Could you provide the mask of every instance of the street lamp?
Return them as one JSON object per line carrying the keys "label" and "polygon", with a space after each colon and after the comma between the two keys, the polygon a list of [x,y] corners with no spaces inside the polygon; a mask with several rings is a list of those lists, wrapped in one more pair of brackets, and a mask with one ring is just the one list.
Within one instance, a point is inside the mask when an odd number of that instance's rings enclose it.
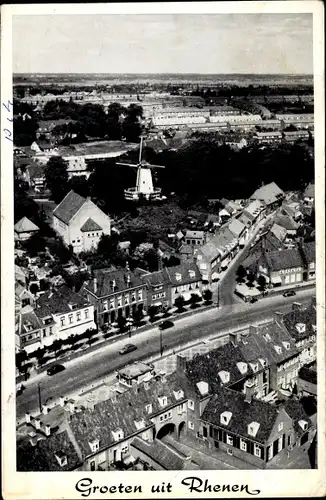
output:
{"label": "street lamp", "polygon": [[160,354],[161,358],[163,354],[163,343],[162,330],[160,330]]}
{"label": "street lamp", "polygon": [[38,393],[39,407],[40,413],[42,413],[42,409],[41,396],[41,390],[40,383],[38,383]]}

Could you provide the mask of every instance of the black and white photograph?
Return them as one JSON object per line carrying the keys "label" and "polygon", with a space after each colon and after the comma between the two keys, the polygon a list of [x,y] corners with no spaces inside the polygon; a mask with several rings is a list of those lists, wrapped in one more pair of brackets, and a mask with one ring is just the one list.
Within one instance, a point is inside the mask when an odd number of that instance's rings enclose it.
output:
{"label": "black and white photograph", "polygon": [[[94,487],[104,488],[100,498],[133,496],[145,490],[109,490],[114,472],[144,472],[171,471],[154,495],[170,493],[167,482],[180,472],[178,496],[238,491],[251,496],[258,471],[301,470],[301,482],[308,470],[325,468],[318,458],[325,441],[320,426],[319,392],[325,372],[316,372],[324,360],[324,291],[316,288],[324,283],[324,239],[323,229],[324,207],[318,208],[318,189],[322,193],[324,180],[323,145],[317,142],[323,135],[323,122],[315,128],[317,112],[323,109],[323,95],[317,98],[314,20],[321,12],[312,8],[285,11],[259,9],[260,2],[252,2],[258,10],[194,11],[104,12],[84,13],[55,10],[12,12],[11,95],[2,93],[2,141],[13,157],[1,165],[10,180],[6,190],[12,213],[2,287],[2,296],[9,316],[4,337],[10,337],[12,371],[4,375],[14,389],[11,414],[15,437],[11,452],[16,473],[78,472],[65,498],[96,497]],[[246,471],[252,484],[237,490],[217,485],[228,472]],[[132,475],[139,484],[145,475]],[[119,483],[128,477],[119,474]],[[101,471],[109,475],[91,475]]]}

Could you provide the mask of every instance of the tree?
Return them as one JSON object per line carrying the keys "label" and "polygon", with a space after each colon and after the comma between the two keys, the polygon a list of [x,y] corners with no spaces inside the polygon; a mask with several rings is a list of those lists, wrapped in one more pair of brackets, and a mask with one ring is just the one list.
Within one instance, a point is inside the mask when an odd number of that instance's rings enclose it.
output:
{"label": "tree", "polygon": [[58,353],[62,347],[63,343],[64,342],[60,339],[56,339],[51,346],[51,348],[55,353],[55,358],[57,358]]}
{"label": "tree", "polygon": [[211,302],[212,298],[212,294],[211,290],[207,289],[205,291],[204,289],[203,295],[202,293],[205,302],[207,303]]}
{"label": "tree", "polygon": [[135,324],[139,324],[141,321],[143,317],[143,311],[138,309],[135,309],[135,310],[132,315],[132,316],[134,320]]}
{"label": "tree", "polygon": [[68,190],[72,190],[81,196],[85,198],[89,196],[89,188],[86,176],[72,176],[68,183]]}
{"label": "tree", "polygon": [[197,304],[197,303],[201,301],[201,299],[198,294],[192,293],[190,298],[191,308],[195,308]]}
{"label": "tree", "polygon": [[15,362],[17,367],[19,371],[21,371],[23,363],[27,360],[28,356],[25,350],[24,349],[16,353]]}
{"label": "tree", "polygon": [[126,325],[126,318],[122,316],[118,316],[117,320],[118,326],[120,333],[124,333]]}
{"label": "tree", "polygon": [[262,275],[261,274],[258,278],[257,283],[258,281],[258,285],[262,292],[263,291],[264,291],[266,287],[267,282],[265,277]]}
{"label": "tree", "polygon": [[185,300],[183,296],[181,295],[179,295],[175,300],[175,302],[174,303],[177,308],[180,313],[184,307],[185,303]]}
{"label": "tree", "polygon": [[92,338],[95,334],[95,330],[89,329],[85,332],[85,335],[88,340],[89,345],[91,345],[91,340]]}
{"label": "tree", "polygon": [[30,286],[30,292],[34,295],[36,295],[39,291],[39,287],[36,283],[32,283]]}
{"label": "tree", "polygon": [[156,316],[158,312],[158,310],[157,306],[153,305],[148,308],[148,312],[150,319],[151,323],[152,322],[154,321]]}
{"label": "tree", "polygon": [[69,189],[68,181],[67,164],[60,156],[52,156],[49,160],[45,168],[45,180],[47,188],[51,191],[51,198],[57,203],[61,202],[64,197],[67,193]]}
{"label": "tree", "polygon": [[46,241],[44,237],[42,236],[37,232],[28,238],[22,245],[25,250],[30,257],[34,257],[38,255],[39,252],[41,252],[45,251],[46,247]]}
{"label": "tree", "polygon": [[42,366],[42,364],[44,364],[45,349],[38,348],[35,352],[34,354],[37,360],[39,365]]}
{"label": "tree", "polygon": [[255,274],[253,272],[249,272],[247,275],[247,283],[250,288],[252,288],[254,285],[253,284],[255,280]]}
{"label": "tree", "polygon": [[237,270],[237,281],[242,282],[243,282],[244,278],[247,276],[247,272],[245,268],[241,265],[240,265]]}

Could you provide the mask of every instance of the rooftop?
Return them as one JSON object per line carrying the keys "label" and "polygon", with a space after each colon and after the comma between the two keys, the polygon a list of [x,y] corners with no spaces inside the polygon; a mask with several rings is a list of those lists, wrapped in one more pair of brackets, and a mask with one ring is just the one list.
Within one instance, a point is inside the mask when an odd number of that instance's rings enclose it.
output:
{"label": "rooftop", "polygon": [[297,248],[286,249],[282,250],[272,251],[265,254],[265,258],[269,267],[273,271],[277,271],[290,268],[297,267],[302,267],[303,263],[301,255]]}
{"label": "rooftop", "polygon": [[81,228],[81,231],[84,232],[96,231],[100,231],[103,229],[91,218],[89,218],[83,225]]}
{"label": "rooftop", "polygon": [[271,183],[263,186],[256,190],[251,197],[251,199],[257,199],[263,201],[267,206],[272,204],[276,202],[281,199],[284,195],[284,192],[277,186],[275,182]]}
{"label": "rooftop", "polygon": [[131,379],[136,378],[141,375],[145,374],[152,371],[153,370],[153,366],[139,361],[137,361],[133,363],[124,367],[117,372],[122,377]]}
{"label": "rooftop", "polygon": [[31,220],[26,217],[24,217],[16,223],[14,227],[15,232],[17,233],[21,233],[37,231],[39,230],[39,227],[34,224]]}
{"label": "rooftop", "polygon": [[71,311],[75,308],[76,309],[80,309],[87,306],[87,302],[82,295],[72,291],[66,285],[62,285],[56,290],[50,290],[41,295],[37,300],[36,304],[35,311],[38,317],[42,318],[50,316],[54,314],[63,314]]}
{"label": "rooftop", "polygon": [[[166,268],[166,271],[173,286],[181,285],[187,283],[191,283],[201,281],[201,274],[197,266],[194,262],[188,261],[190,262],[186,261],[177,266]],[[178,275],[180,275],[180,279],[178,279]]]}
{"label": "rooftop", "polygon": [[69,224],[72,219],[84,204],[87,200],[72,190],[63,198],[63,199],[58,206],[54,210],[52,214],[66,224]]}
{"label": "rooftop", "polygon": [[125,269],[119,269],[111,270],[101,269],[97,270],[95,276],[96,282],[93,280],[86,285],[86,289],[93,293],[98,297],[103,297],[132,288],[139,287],[144,285],[143,281],[138,273],[134,273],[124,268]]}
{"label": "rooftop", "polygon": [[311,335],[315,334],[315,329],[317,317],[316,316],[316,307],[312,304],[304,308],[302,307],[294,309],[290,312],[284,315],[283,319],[284,325],[289,333],[295,340],[295,341],[299,341],[310,336]]}

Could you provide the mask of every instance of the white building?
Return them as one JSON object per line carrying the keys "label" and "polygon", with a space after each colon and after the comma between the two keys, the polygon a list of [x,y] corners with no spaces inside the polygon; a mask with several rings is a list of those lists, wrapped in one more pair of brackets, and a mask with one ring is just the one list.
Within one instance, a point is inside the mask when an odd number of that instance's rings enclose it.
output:
{"label": "white building", "polygon": [[78,253],[96,248],[102,235],[110,235],[111,229],[110,218],[92,202],[90,198],[85,199],[73,191],[70,191],[53,212],[53,227],[56,232],[61,235],[67,246],[72,245],[74,253]]}

